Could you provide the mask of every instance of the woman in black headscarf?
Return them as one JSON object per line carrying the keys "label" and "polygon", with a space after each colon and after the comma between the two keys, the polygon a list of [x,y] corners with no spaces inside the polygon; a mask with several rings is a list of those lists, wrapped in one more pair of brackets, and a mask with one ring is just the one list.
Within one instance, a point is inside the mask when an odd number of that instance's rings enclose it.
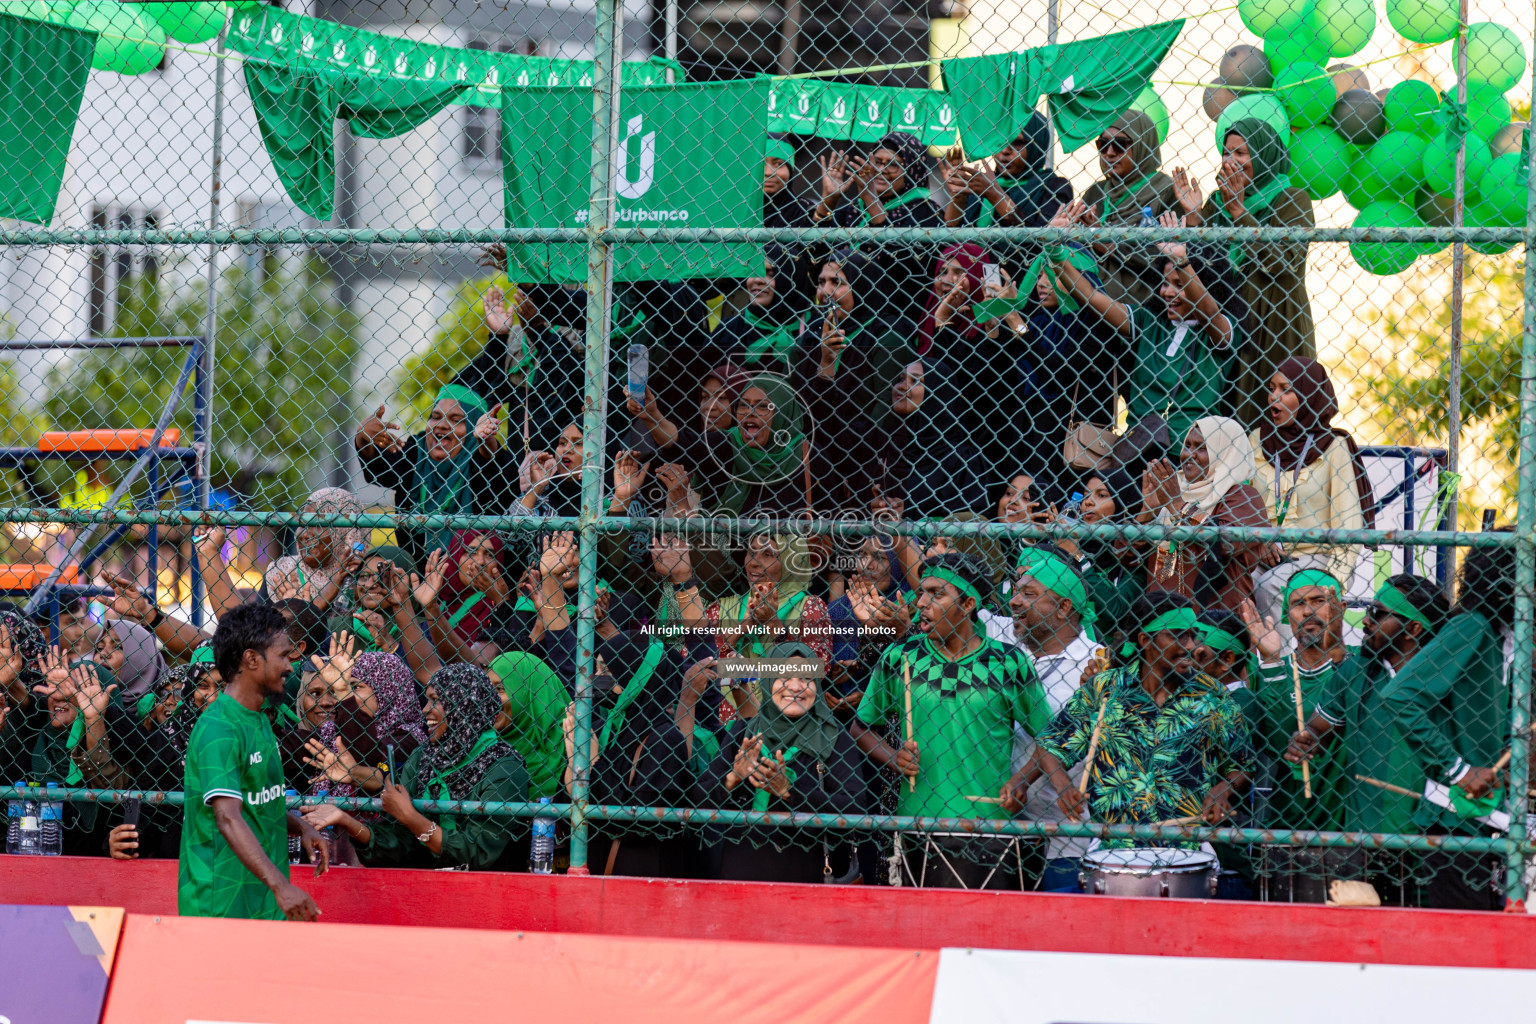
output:
{"label": "woman in black headscarf", "polygon": [[[1263,402],[1270,370],[1287,357],[1316,358],[1316,347],[1313,321],[1305,278],[1308,242],[1276,240],[1272,241],[1232,243],[1227,251],[1248,311],[1244,320],[1244,342],[1239,348],[1231,387],[1234,403],[1233,417],[1250,429],[1263,427],[1268,411]],[[1182,168],[1174,168],[1173,181],[1189,225],[1256,228],[1261,227],[1312,228],[1315,222],[1309,194],[1291,184],[1289,151],[1274,128],[1260,119],[1246,118],[1233,123],[1223,141],[1223,159],[1216,192],[1202,204],[1198,183],[1190,181]]]}
{"label": "woman in black headscarf", "polygon": [[[865,786],[860,768],[862,757],[852,737],[819,694],[817,680],[799,677],[773,678],[772,689],[757,715],[734,724],[721,743],[720,751],[699,780],[700,805],[711,808],[853,815],[865,810]],[[820,882],[845,877],[853,861],[848,834],[826,830],[770,827],[757,825],[724,829],[719,877],[737,881]],[[770,660],[820,662],[805,644],[783,642],[768,653]]]}
{"label": "woman in black headscarf", "polygon": [[909,363],[891,391],[888,412],[880,431],[865,441],[858,453],[869,469],[861,483],[865,489],[904,503],[904,519],[985,516],[990,504],[981,454],[973,433],[975,422],[966,397],[947,362],[922,360]]}
{"label": "woman in black headscarf", "polygon": [[[1129,109],[1102,132],[1097,142],[1100,166],[1105,176],[1091,185],[1082,198],[1093,214],[1092,225],[1117,227],[1138,226],[1148,208],[1155,219],[1165,211],[1180,209],[1172,178],[1161,171],[1161,152],[1155,124],[1144,112]],[[1093,247],[1100,267],[1104,290],[1114,301],[1151,305],[1162,279],[1151,263],[1157,252],[1150,240],[1146,243],[1095,243]]]}
{"label": "woman in black headscarf", "polygon": [[371,866],[455,867],[517,869],[523,866],[503,863],[511,838],[527,831],[527,823],[516,819],[420,812],[411,802],[414,794],[425,800],[453,800],[527,802],[530,780],[522,756],[497,735],[494,726],[501,709],[501,696],[484,669],[462,663],[446,666],[431,677],[423,710],[428,742],[415,750],[400,770],[398,779],[385,784],[382,796],[386,818],[368,826],[333,805],[316,806],[304,815],[316,828],[338,826],[348,833],[362,862]]}

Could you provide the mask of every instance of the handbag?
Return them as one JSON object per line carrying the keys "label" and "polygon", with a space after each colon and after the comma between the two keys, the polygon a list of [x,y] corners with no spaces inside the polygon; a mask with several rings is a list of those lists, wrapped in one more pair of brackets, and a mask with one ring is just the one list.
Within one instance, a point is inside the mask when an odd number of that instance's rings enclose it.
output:
{"label": "handbag", "polygon": [[1148,413],[1129,427],[1116,441],[1112,454],[1112,463],[1121,467],[1143,459],[1148,451],[1167,452],[1170,440],[1169,426],[1164,417],[1156,413]]}
{"label": "handbag", "polygon": [[[1113,454],[1119,437],[1116,433],[1112,424],[1099,424],[1080,419],[1073,422],[1068,429],[1062,445],[1062,458],[1065,466],[1083,471],[1103,471],[1114,464]],[[1078,407],[1079,382],[1074,387],[1072,406],[1074,417]],[[1117,373],[1113,392],[1118,393]]]}

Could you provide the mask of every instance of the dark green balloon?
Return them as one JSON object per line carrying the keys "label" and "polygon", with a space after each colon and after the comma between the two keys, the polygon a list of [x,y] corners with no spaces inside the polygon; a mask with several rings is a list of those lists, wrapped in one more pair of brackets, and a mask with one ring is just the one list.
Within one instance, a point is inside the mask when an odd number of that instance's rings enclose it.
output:
{"label": "dark green balloon", "polygon": [[1385,133],[1385,112],[1383,102],[1369,91],[1351,89],[1338,98],[1331,111],[1331,122],[1345,140],[1355,145],[1363,147],[1371,145]]}

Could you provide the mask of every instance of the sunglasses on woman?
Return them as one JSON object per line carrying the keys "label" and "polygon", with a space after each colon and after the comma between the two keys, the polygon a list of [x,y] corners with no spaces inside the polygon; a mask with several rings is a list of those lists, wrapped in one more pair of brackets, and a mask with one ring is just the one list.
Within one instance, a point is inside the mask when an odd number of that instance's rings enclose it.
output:
{"label": "sunglasses on woman", "polygon": [[1122,137],[1100,137],[1096,143],[1098,151],[1102,153],[1125,153],[1129,147],[1128,140]]}

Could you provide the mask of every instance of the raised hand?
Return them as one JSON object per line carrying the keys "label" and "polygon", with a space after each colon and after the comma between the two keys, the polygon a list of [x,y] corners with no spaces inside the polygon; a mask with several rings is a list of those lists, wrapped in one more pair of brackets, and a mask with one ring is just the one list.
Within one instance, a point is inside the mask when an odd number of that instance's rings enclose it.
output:
{"label": "raised hand", "polygon": [[[1183,242],[1159,241],[1155,245],[1161,253],[1177,261],[1185,260],[1187,250]],[[1162,212],[1157,221],[1162,228],[1177,229],[1185,226],[1185,216],[1171,211]]]}
{"label": "raised hand", "polygon": [[753,733],[745,737],[733,760],[732,771],[739,780],[746,781],[750,779],[761,756],[762,751],[761,734]]}
{"label": "raised hand", "polygon": [[541,451],[532,452],[528,462],[529,490],[536,495],[541,493],[556,474],[560,467],[558,460],[550,453]]}
{"label": "raised hand", "polygon": [[887,495],[879,483],[872,486],[872,494],[870,509],[872,518],[878,521],[894,522],[902,520],[904,513],[904,499],[898,495]]}
{"label": "raised hand", "polygon": [[337,679],[349,681],[354,662],[354,653],[356,641],[355,634],[338,632],[331,635],[328,668],[333,671]]}
{"label": "raised hand", "polygon": [[768,582],[754,584],[749,595],[748,606],[748,616],[754,623],[767,624],[776,620],[779,604],[779,595],[777,583]]}
{"label": "raised hand", "polygon": [[505,273],[507,269],[507,257],[506,248],[503,243],[490,243],[483,247],[477,259],[478,266],[501,271]]}
{"label": "raised hand", "polygon": [[338,735],[335,742],[336,750],[329,749],[317,736],[306,741],[304,763],[317,771],[332,783],[337,784],[348,782],[357,764],[355,757],[351,755]]}
{"label": "raised hand", "polygon": [[134,621],[144,622],[153,616],[154,605],[148,596],[142,593],[131,579],[122,575],[114,574],[107,577],[107,583],[114,591],[111,609],[117,616]]}
{"label": "raised hand", "polygon": [[[505,295],[501,288],[493,286],[486,291],[482,299],[482,309],[487,330],[490,334],[506,334],[510,328],[512,318],[506,302]],[[502,257],[504,262],[505,256],[503,248]]]}
{"label": "raised hand", "polygon": [[627,506],[639,492],[646,478],[650,463],[641,464],[636,453],[631,450],[624,450],[616,455],[613,466],[613,489],[615,502]]}
{"label": "raised hand", "polygon": [[874,619],[881,606],[885,605],[885,600],[870,580],[857,576],[852,579],[849,585],[848,594],[853,613],[861,625],[869,625]]}
{"label": "raised hand", "polygon": [[500,414],[504,407],[500,402],[488,412],[482,415],[475,424],[474,435],[482,444],[494,439],[500,426]]}
{"label": "raised hand", "polygon": [[569,532],[561,532],[550,535],[546,540],[539,561],[539,571],[542,579],[563,581],[576,570],[579,554],[579,549],[574,535]]}
{"label": "raised hand", "polygon": [[974,172],[966,166],[963,152],[958,147],[950,149],[939,161],[940,178],[951,195],[960,195],[970,191],[970,181]]}
{"label": "raised hand", "polygon": [[967,279],[962,279],[951,286],[941,299],[935,311],[934,318],[935,326],[943,327],[958,313],[968,308],[969,288],[969,283]]}
{"label": "raised hand", "polygon": [[[25,666],[24,659],[17,649],[7,623],[0,622],[0,691],[6,690],[15,684]],[[1,706],[4,699],[0,699]]]}
{"label": "raised hand", "polygon": [[1272,617],[1260,617],[1253,600],[1244,600],[1240,606],[1240,614],[1248,631],[1252,645],[1262,662],[1270,663],[1280,660],[1283,648],[1283,640]]}
{"label": "raised hand", "polygon": [[820,156],[818,160],[822,173],[821,182],[822,195],[824,199],[831,199],[841,194],[848,184],[848,163],[845,151],[835,150],[831,156]]}
{"label": "raised hand", "polygon": [[673,462],[667,462],[658,467],[656,471],[656,479],[666,487],[668,501],[671,505],[684,506],[688,504],[691,479],[688,470],[680,464]]}
{"label": "raised hand", "polygon": [[417,604],[424,608],[434,605],[441,590],[445,583],[445,568],[446,554],[441,547],[432,551],[427,560],[425,577],[416,574],[412,574],[413,595]]}
{"label": "raised hand", "polygon": [[664,534],[654,539],[651,546],[652,563],[655,573],[675,584],[684,583],[692,577],[693,571],[691,564],[691,547],[685,538],[676,535]]}
{"label": "raised hand", "polygon": [[1192,179],[1183,167],[1173,167],[1172,172],[1172,177],[1176,199],[1186,214],[1197,214],[1203,206],[1203,196],[1197,179]]}
{"label": "raised hand", "polygon": [[1221,168],[1218,172],[1217,183],[1222,195],[1222,199],[1228,210],[1240,212],[1244,209],[1243,202],[1246,190],[1252,181],[1251,175],[1236,158],[1230,157],[1223,157]]}
{"label": "raised hand", "polygon": [[44,696],[50,695],[56,690],[61,690],[68,696],[73,697],[73,690],[67,658],[58,646],[54,645],[38,660],[37,667],[39,672],[45,680],[44,684],[33,686],[34,691]]}
{"label": "raised hand", "polygon": [[201,527],[202,531],[194,540],[201,566],[218,565],[222,560],[222,554],[227,535],[224,527],[216,525]]}
{"label": "raised hand", "polygon": [[368,417],[359,428],[359,435],[362,440],[377,450],[385,452],[397,452],[404,449],[406,441],[399,435],[400,428],[398,423],[386,420],[386,406],[381,404],[373,416]]}
{"label": "raised hand", "polygon": [[112,693],[119,689],[119,684],[113,683],[103,688],[96,673],[91,665],[81,663],[69,672],[69,682],[73,688],[72,698],[86,720],[94,720],[104,715]]}

